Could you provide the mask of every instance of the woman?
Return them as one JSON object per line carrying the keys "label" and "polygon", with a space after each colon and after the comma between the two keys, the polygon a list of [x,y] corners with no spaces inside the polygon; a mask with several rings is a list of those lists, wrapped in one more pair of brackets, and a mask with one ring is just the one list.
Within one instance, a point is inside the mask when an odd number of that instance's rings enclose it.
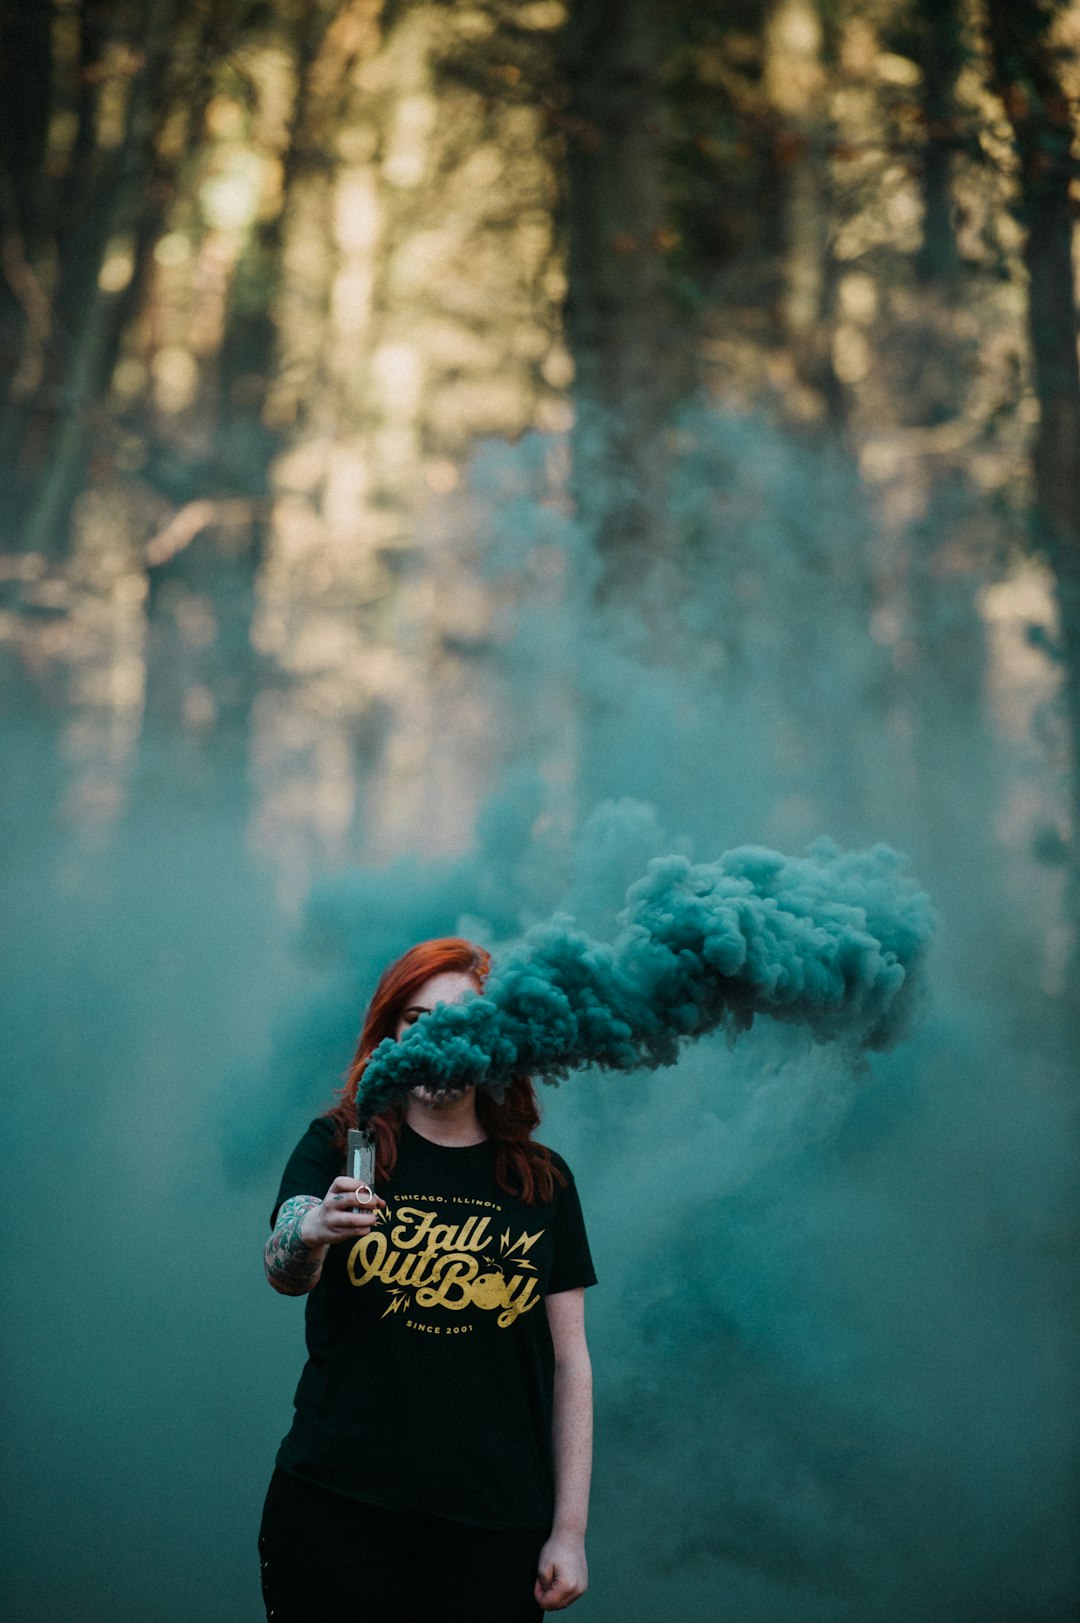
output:
{"label": "woman", "polygon": [[348,1128],[356,1125],[357,1089],[370,1053],[387,1036],[398,1038],[420,1014],[481,989],[490,964],[487,952],[457,937],[417,945],[385,971],[372,1000],[339,1105],[311,1123],[287,1164],[274,1209],[265,1259],[270,1284],[287,1295],[306,1294],[307,1363],[296,1392],[294,1424],[279,1449],[259,1539],[266,1615],[277,1623],[328,1623],[340,1606],[389,1623],[521,1623],[569,1605],[586,1589],[585,1532],[591,1456],[591,1373],[583,1326],[584,1288],[596,1282],[576,1190],[566,1162],[531,1138],[540,1116],[531,1082],[517,1079],[501,1101],[471,1087],[450,1095],[421,1089],[371,1122],[377,1141],[375,1190],[341,1174]]}

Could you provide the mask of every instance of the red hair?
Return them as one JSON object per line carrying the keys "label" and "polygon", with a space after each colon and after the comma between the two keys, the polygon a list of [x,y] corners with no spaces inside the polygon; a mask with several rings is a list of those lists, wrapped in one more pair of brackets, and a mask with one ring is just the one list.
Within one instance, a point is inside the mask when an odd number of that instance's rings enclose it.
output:
{"label": "red hair", "polygon": [[[367,1010],[356,1051],[339,1094],[340,1101],[328,1113],[336,1128],[335,1142],[344,1157],[348,1130],[357,1126],[357,1093],[368,1060],[382,1039],[395,1037],[398,1020],[420,987],[435,975],[454,971],[472,976],[478,991],[483,989],[491,964],[487,951],[462,937],[430,939],[413,947],[384,970]],[[495,1146],[495,1178],[501,1188],[530,1205],[551,1200],[556,1182],[565,1187],[566,1179],[552,1160],[549,1150],[531,1138],[541,1116],[532,1080],[522,1075],[513,1079],[500,1101],[481,1087],[476,1094],[476,1110],[481,1125]],[[397,1161],[399,1135],[406,1114],[402,1105],[393,1105],[367,1123],[376,1136],[376,1178],[387,1178]]]}

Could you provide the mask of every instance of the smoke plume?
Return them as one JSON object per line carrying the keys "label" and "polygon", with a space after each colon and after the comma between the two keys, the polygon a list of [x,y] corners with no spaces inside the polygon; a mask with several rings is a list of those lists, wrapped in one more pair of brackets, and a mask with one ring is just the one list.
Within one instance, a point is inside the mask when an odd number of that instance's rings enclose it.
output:
{"label": "smoke plume", "polygon": [[820,840],[805,858],[793,859],[760,847],[741,847],[710,864],[694,864],[681,854],[657,858],[627,892],[620,931],[611,945],[591,938],[563,914],[533,927],[499,961],[482,995],[458,1005],[440,1005],[401,1037],[379,1044],[364,1073],[357,1110],[366,1120],[419,1084],[440,1092],[478,1084],[499,1095],[517,1073],[553,1081],[582,1066],[625,1072],[675,1064],[682,1044],[721,1030],[733,1039],[760,1015],[803,1026],[819,1041],[843,1039],[864,1049],[890,1048],[907,1029],[934,920],[928,900],[907,874],[905,860],[885,845],[851,854]]}

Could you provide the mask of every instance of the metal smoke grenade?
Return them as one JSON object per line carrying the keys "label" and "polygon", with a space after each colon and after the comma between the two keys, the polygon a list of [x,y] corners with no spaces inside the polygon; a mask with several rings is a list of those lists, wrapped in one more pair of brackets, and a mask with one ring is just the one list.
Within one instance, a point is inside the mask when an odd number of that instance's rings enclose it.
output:
{"label": "metal smoke grenade", "polygon": [[349,1129],[347,1137],[347,1175],[364,1183],[373,1190],[375,1179],[376,1141],[373,1133],[367,1130]]}

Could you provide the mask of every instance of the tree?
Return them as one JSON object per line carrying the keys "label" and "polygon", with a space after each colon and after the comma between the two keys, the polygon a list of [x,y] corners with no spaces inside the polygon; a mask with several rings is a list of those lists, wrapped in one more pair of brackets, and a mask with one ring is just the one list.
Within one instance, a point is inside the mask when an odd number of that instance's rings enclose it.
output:
{"label": "tree", "polygon": [[1025,232],[1022,252],[1028,278],[1028,338],[1039,411],[1033,454],[1036,538],[1049,555],[1055,571],[1064,672],[1064,693],[1072,758],[1074,831],[1071,851],[1070,912],[1074,931],[1071,981],[1075,997],[1080,965],[1080,749],[1080,365],[1078,361],[1073,249],[1074,205],[1069,191],[1076,171],[1072,153],[1075,129],[1054,48],[1053,29],[1060,7],[1052,0],[986,0],[986,24],[994,81],[1011,127],[1019,168],[1019,208]]}
{"label": "tree", "polygon": [[666,43],[662,7],[654,0],[573,0],[563,38],[566,149],[564,210],[568,285],[565,320],[574,363],[573,493],[578,514],[601,559],[598,595],[603,602],[633,589],[640,606],[648,600],[642,584],[671,548],[664,511],[664,429],[673,386],[665,256],[670,241],[666,231],[662,166],[662,117],[660,74]]}
{"label": "tree", "polygon": [[1038,520],[1058,567],[1066,638],[1078,655],[1076,666],[1080,672],[1080,418],[1080,367],[1077,360],[1077,322],[1074,289],[1073,236],[1074,210],[1069,188],[1076,171],[1071,152],[1075,131],[1068,98],[1063,89],[1051,38],[1057,7],[1053,0],[986,0],[986,16],[994,79],[1012,130],[1019,163],[1020,214],[1025,230],[1023,256],[1029,279],[1028,325],[1033,371],[1041,411],[1033,456]]}

